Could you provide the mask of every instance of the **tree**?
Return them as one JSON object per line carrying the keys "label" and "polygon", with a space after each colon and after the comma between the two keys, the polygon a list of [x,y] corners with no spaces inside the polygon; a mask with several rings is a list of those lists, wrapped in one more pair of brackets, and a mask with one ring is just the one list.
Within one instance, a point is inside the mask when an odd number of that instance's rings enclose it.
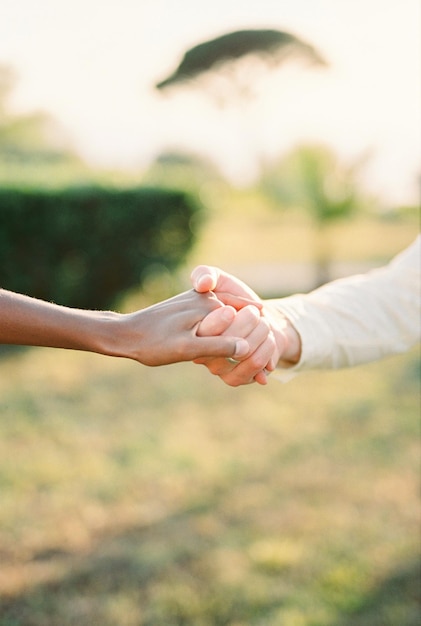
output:
{"label": "tree", "polygon": [[314,66],[325,67],[327,64],[320,53],[311,45],[298,37],[287,32],[270,29],[252,29],[231,32],[201,43],[187,50],[175,70],[168,76],[155,85],[160,92],[176,89],[198,87],[207,93],[220,108],[230,103],[238,107],[243,118],[243,127],[242,136],[251,139],[252,147],[250,151],[259,154],[256,134],[255,121],[247,120],[247,113],[252,112],[244,106],[254,102],[259,103],[256,97],[259,93],[259,79],[265,76],[267,72],[283,66],[287,62],[295,61],[304,62]]}
{"label": "tree", "polygon": [[[249,92],[250,82],[242,80],[242,71],[245,66],[243,62],[260,60],[261,64],[271,68],[280,65],[291,58],[305,60],[315,65],[326,65],[325,61],[315,48],[292,34],[282,31],[266,29],[256,30],[243,30],[231,32],[199,44],[187,50],[177,68],[166,78],[156,84],[156,88],[161,91],[172,87],[190,84],[202,76],[209,77],[209,75],[226,71],[228,75],[228,81],[226,87],[234,85],[240,93]],[[257,65],[253,64],[253,71],[256,71]]]}
{"label": "tree", "polygon": [[298,146],[265,171],[261,180],[261,186],[264,191],[278,206],[301,207],[311,216],[316,229],[315,262],[317,269],[317,282],[320,286],[329,280],[330,252],[329,227],[332,223],[349,217],[358,211],[366,201],[360,189],[358,178],[365,160],[361,159],[349,165],[340,162],[337,156],[328,147],[319,145]]}

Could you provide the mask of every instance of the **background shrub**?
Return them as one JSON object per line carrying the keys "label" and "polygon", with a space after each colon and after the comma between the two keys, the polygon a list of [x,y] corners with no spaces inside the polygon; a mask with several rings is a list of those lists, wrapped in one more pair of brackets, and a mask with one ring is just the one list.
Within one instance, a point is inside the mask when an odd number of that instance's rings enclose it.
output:
{"label": "background shrub", "polygon": [[66,305],[88,308],[108,308],[114,305],[127,289],[141,284],[151,266],[158,264],[172,271],[182,262],[194,242],[194,235],[190,226],[192,218],[200,211],[200,205],[185,192],[150,188],[114,189],[90,187],[59,190],[36,190],[0,189],[0,283],[1,287]]}

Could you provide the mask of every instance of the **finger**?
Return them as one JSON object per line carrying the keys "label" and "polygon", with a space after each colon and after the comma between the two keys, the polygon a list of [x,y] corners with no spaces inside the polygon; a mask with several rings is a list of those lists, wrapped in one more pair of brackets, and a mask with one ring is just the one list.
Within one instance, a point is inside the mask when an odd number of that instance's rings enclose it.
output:
{"label": "finger", "polygon": [[269,372],[271,372],[275,370],[279,361],[279,347],[277,343],[277,348],[274,352],[265,369]]}
{"label": "finger", "polygon": [[238,366],[227,374],[220,376],[223,381],[228,385],[236,387],[251,384],[255,382],[259,384],[263,385],[267,384],[267,375],[264,369],[261,369],[257,372],[255,368],[247,368],[245,369]]}
{"label": "finger", "polygon": [[246,337],[261,323],[267,325],[266,320],[260,316],[260,311],[253,305],[248,305],[239,310],[229,328],[225,333],[229,332],[230,335],[235,336]]}
{"label": "finger", "polygon": [[[266,384],[267,380],[266,369],[266,365],[269,361],[276,347],[276,343],[272,333],[270,333],[265,341],[246,359],[230,370],[222,371],[222,365],[220,376],[226,383],[233,386],[237,386],[251,383],[253,380],[261,384]],[[249,344],[251,342],[248,337]]]}
{"label": "finger", "polygon": [[194,289],[202,293],[208,290],[214,291],[217,293],[222,292],[233,293],[241,297],[249,298],[253,301],[261,301],[255,292],[242,281],[231,275],[216,267],[204,265],[199,265],[191,272],[191,277]]}
{"label": "finger", "polygon": [[[270,328],[266,319],[261,317],[259,312],[253,305],[245,308],[237,313],[233,322],[223,334],[226,335],[242,337],[246,338],[249,346],[249,351],[243,358],[247,357],[249,362],[250,378],[265,366],[270,357],[270,354],[260,368],[256,367],[251,373],[251,364],[250,357],[262,343],[266,341],[270,332]],[[210,372],[221,377],[231,372],[237,366],[229,362],[223,358],[216,358],[215,354],[213,358],[206,358],[203,353],[200,357],[195,359],[195,363],[202,364],[209,368]]]}
{"label": "finger", "polygon": [[[242,354],[240,358],[243,358],[254,351],[259,344],[257,340],[256,335],[252,335],[253,339],[253,345],[251,349],[247,337],[260,325],[267,327],[267,321],[260,317],[260,314],[254,305],[249,305],[237,313],[232,322],[223,333],[226,336],[247,338],[247,344],[249,347],[248,353]],[[232,369],[232,364],[228,363],[225,359],[218,359],[216,352],[208,357],[203,353],[194,358],[195,363],[206,365],[213,374],[221,375],[228,372]],[[210,327],[221,322],[217,315],[222,316],[222,312],[218,314],[219,308],[203,319],[198,328],[201,336],[211,334],[205,331]],[[205,321],[211,316],[210,320]]]}
{"label": "finger", "polygon": [[[229,328],[235,317],[236,313],[234,308],[230,306],[225,306],[217,309],[208,314],[200,323],[195,334],[202,337],[220,335]],[[229,333],[232,335],[236,333]]]}
{"label": "finger", "polygon": [[251,304],[255,306],[260,310],[264,309],[263,308],[263,303],[259,300],[237,295],[231,293],[218,291],[217,295],[218,299],[226,305],[233,306],[237,311],[244,307]]}
{"label": "finger", "polygon": [[217,286],[219,275],[217,268],[210,266],[200,265],[192,270],[191,277],[192,283],[195,290],[201,293],[208,291],[214,290]]}
{"label": "finger", "polygon": [[202,358],[207,358],[212,357],[212,360],[219,360],[229,363],[225,360],[230,357],[236,359],[243,358],[250,350],[248,342],[245,339],[233,336],[228,337],[222,336],[216,337],[204,337],[198,338],[194,348],[195,354],[190,355],[192,360],[197,362]]}
{"label": "finger", "polygon": [[[247,333],[245,330],[245,323],[249,322],[249,320],[245,320],[244,324],[237,323],[237,319],[241,312],[239,312],[236,318],[229,328],[229,332],[232,335],[245,337],[250,347],[250,351],[248,358],[267,340],[271,330],[267,320],[263,318],[257,318],[257,324]],[[224,331],[226,335],[228,331]]]}
{"label": "finger", "polygon": [[[263,370],[270,359],[273,351],[275,342],[265,322],[262,320],[258,327],[251,332],[247,337],[247,341],[249,348],[249,352],[241,356],[233,357],[241,363],[233,363],[224,358],[219,358],[215,355],[207,357],[203,354],[198,358],[194,359],[195,363],[205,365],[213,375],[217,375],[224,379],[225,376],[229,375],[235,370],[237,374],[241,379],[241,384],[245,384],[246,380],[252,380],[259,372]],[[232,324],[229,331],[231,333]]]}
{"label": "finger", "polygon": [[265,370],[263,370],[257,374],[256,375],[254,378],[254,381],[261,385],[266,385],[268,382],[268,378],[267,374]]}

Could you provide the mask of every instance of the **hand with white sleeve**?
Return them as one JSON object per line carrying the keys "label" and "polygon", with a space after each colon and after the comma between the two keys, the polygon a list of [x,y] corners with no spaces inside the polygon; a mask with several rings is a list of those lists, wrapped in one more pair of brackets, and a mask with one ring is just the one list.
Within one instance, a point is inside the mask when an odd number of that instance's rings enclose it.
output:
{"label": "hand with white sleeve", "polygon": [[[236,306],[232,299],[234,296],[254,301],[258,308],[254,312],[254,317],[261,329],[268,329],[266,338],[262,341],[253,341],[254,337],[250,334],[252,309],[250,306],[238,312],[231,325],[220,334],[228,333],[246,338],[251,347],[248,356],[244,358],[237,364],[222,358],[198,358],[194,362],[206,365],[211,372],[221,377],[228,385],[235,386],[257,382],[261,384],[266,384],[268,375],[280,362],[285,366],[291,366],[299,361],[301,350],[300,337],[288,320],[263,302],[252,289],[239,279],[215,267],[200,265],[193,270],[191,277],[194,289],[202,294],[212,290],[221,302]],[[200,324],[197,333],[202,336],[212,334],[212,330],[205,318]],[[253,330],[257,338],[259,331]]]}

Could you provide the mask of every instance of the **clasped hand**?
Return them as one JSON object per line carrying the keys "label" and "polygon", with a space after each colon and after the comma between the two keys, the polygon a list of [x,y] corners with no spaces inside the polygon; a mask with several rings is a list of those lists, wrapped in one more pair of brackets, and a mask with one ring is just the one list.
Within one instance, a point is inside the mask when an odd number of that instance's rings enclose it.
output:
{"label": "clasped hand", "polygon": [[[263,385],[267,383],[269,373],[273,371],[285,352],[288,343],[287,322],[276,324],[270,317],[258,295],[244,283],[238,279],[216,268],[202,265],[195,268],[191,276],[193,287],[198,293],[214,292],[218,299],[225,304],[236,307],[237,313],[233,320],[224,324],[220,317],[209,315],[199,324],[197,331],[198,336],[230,335],[246,339],[249,345],[249,352],[236,363],[229,359],[218,357],[201,357],[194,360],[195,363],[202,364],[208,368],[210,372],[221,377],[224,382],[231,386],[237,386],[257,382]],[[242,300],[253,303],[239,308],[238,301]]]}

